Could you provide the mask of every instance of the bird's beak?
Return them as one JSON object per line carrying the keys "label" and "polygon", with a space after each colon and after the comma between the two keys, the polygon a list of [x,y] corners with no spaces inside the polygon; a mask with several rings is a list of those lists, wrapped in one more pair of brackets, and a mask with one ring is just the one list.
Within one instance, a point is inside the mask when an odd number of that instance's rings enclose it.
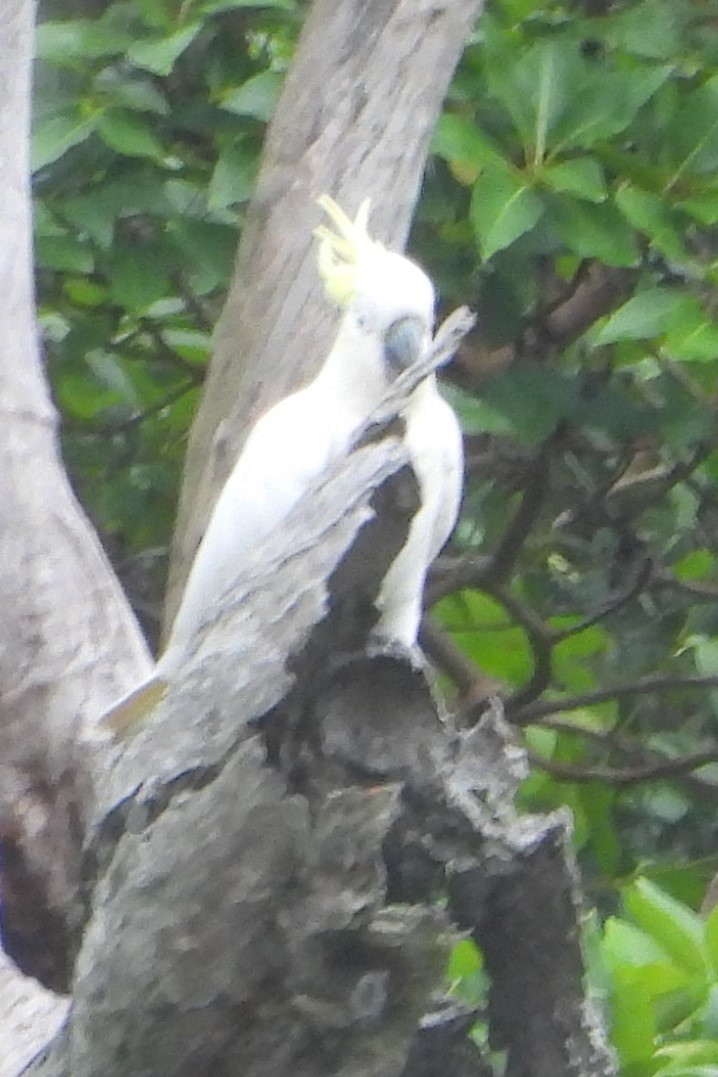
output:
{"label": "bird's beak", "polygon": [[422,354],[426,341],[426,327],[421,318],[414,316],[407,316],[392,323],[384,334],[384,355],[387,368],[391,381],[416,362]]}

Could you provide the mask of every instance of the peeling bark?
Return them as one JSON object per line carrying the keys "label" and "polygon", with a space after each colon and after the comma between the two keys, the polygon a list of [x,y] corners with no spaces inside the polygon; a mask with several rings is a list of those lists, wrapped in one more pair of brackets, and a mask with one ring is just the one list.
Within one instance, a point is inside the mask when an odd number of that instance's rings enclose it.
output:
{"label": "peeling bark", "polygon": [[[87,920],[68,1022],[47,1053],[26,1072],[45,1077],[176,1077],[241,1073],[245,1077],[433,1077],[490,1073],[487,1059],[466,1035],[476,1016],[441,993],[449,948],[460,931],[472,930],[485,948],[495,979],[493,1035],[509,1056],[510,1072],[548,1077],[597,1077],[614,1073],[598,1022],[584,1005],[574,880],[564,854],[565,819],[516,818],[510,802],[525,765],[498,711],[490,711],[476,729],[459,733],[439,712],[427,675],[410,654],[363,652],[383,575],[404,540],[417,505],[417,486],[400,441],[380,430],[319,483],[257,558],[242,571],[228,601],[201,638],[186,672],[140,734],[119,752],[107,779],[86,856]],[[539,881],[543,898],[532,924],[529,911]],[[536,1063],[525,1064],[528,1028]]]}
{"label": "peeling bark", "polygon": [[[493,1046],[507,1052],[509,1073],[541,1077],[603,1077],[614,1072],[599,1022],[586,1003],[581,976],[575,880],[565,850],[565,820],[517,818],[510,803],[524,766],[499,713],[491,710],[474,730],[458,731],[439,710],[429,680],[412,655],[363,651],[382,577],[405,538],[417,501],[416,483],[400,442],[381,427],[346,460],[339,462],[245,570],[198,644],[184,674],[137,738],[111,753],[98,746],[90,764],[103,780],[93,792],[88,749],[76,747],[84,719],[144,673],[149,663],[133,620],[58,465],[54,414],[36,354],[30,272],[26,144],[31,3],[9,0],[0,17],[0,139],[8,197],[0,200],[0,392],[3,446],[0,594],[7,612],[0,634],[0,807],[5,945],[34,973],[61,987],[74,975],[72,1007],[61,1030],[23,1072],[51,1077],[181,1077],[205,1073],[249,1077],[484,1077],[489,1061],[467,1034],[477,1016],[440,992],[447,953],[458,932],[472,931],[484,949],[493,979],[490,1025]],[[192,452],[183,512],[201,520],[236,451],[247,418],[313,372],[330,330],[309,270],[310,198],[328,188],[351,210],[367,192],[375,198],[377,233],[398,247],[404,240],[433,122],[479,0],[317,0],[272,131]],[[47,995],[20,996],[21,1021],[11,1015],[17,977],[2,975],[3,1045],[14,1075],[30,1046],[12,1033],[34,1013],[37,1043],[59,1016]],[[197,541],[184,522],[180,562]],[[288,338],[297,352],[283,360]]]}

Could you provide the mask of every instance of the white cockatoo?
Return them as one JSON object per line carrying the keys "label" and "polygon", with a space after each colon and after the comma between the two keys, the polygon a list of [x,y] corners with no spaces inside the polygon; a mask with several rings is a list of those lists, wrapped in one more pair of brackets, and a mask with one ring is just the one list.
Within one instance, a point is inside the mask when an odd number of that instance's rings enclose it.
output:
{"label": "white cockatoo", "polygon": [[[322,368],[310,384],[275,404],[259,418],[220,494],[193,563],[166,648],[150,678],[114,705],[103,717],[102,725],[119,731],[147,713],[161,697],[172,675],[180,668],[196,632],[236,578],[245,555],[280,525],[313,481],[332,460],[345,453],[396,377],[426,354],[432,339],[435,299],[431,281],[417,265],[370,238],[367,230],[369,201],[363,203],[354,222],[326,195],[318,200],[334,227],[319,226],[318,268],[328,297],[344,312],[335,340]],[[453,530],[460,503],[463,472],[462,440],[457,418],[438,392],[435,376],[431,373],[411,392],[404,407],[405,441],[419,482],[421,504],[412,521],[407,542],[390,567],[378,597],[379,617],[373,633],[377,640],[410,648],[415,645],[421,617],[423,587],[427,569]]]}

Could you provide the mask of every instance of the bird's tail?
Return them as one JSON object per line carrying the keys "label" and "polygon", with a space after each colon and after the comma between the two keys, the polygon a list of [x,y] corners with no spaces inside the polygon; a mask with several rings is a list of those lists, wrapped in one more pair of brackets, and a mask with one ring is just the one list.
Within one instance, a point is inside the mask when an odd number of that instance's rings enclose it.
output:
{"label": "bird's tail", "polygon": [[108,709],[101,717],[99,723],[101,729],[116,736],[121,736],[128,732],[130,728],[148,716],[163,697],[167,688],[167,682],[155,673],[121,698]]}

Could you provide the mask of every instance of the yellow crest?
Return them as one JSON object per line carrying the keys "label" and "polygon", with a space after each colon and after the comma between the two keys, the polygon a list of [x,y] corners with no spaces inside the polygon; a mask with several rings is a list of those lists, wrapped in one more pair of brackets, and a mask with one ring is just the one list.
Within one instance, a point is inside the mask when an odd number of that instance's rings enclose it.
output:
{"label": "yellow crest", "polygon": [[334,228],[321,224],[314,233],[320,242],[318,253],[318,268],[328,298],[341,307],[347,306],[352,300],[356,291],[357,270],[361,259],[371,248],[378,246],[370,237],[367,230],[370,200],[363,200],[355,220],[351,221],[334,200],[327,195],[323,195],[316,201],[332,221]]}

